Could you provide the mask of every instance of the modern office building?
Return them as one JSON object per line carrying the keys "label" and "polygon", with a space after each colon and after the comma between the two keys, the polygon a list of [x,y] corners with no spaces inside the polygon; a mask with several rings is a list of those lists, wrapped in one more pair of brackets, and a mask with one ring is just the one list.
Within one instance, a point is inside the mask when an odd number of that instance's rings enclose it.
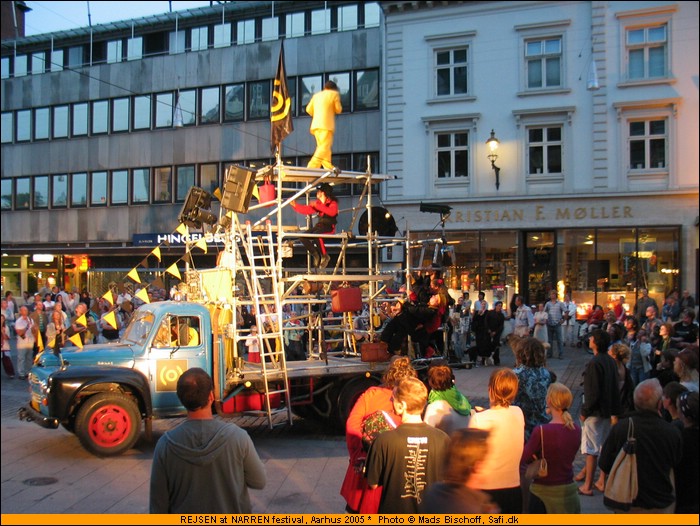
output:
{"label": "modern office building", "polygon": [[[674,288],[698,292],[698,2],[541,2],[300,2],[238,2],[37,36],[2,38],[2,290],[36,290],[50,279],[73,288],[102,283],[146,260],[147,267],[162,269],[182,255],[183,246],[171,245],[160,264],[147,256],[162,236],[172,233],[189,186],[216,189],[230,164],[261,166],[271,163],[269,110],[271,87],[282,43],[294,106],[294,132],[283,141],[283,161],[304,167],[315,147],[303,106],[328,78],[341,87],[344,111],[337,122],[333,162],[342,169],[379,172],[399,176],[378,191],[381,202],[394,216],[400,229],[419,239],[443,238],[450,251],[449,286],[509,301],[517,290],[531,303],[545,299],[549,290],[570,291],[583,310],[595,304],[607,305],[623,294],[632,307],[641,288],[648,288],[659,304]],[[402,249],[384,250],[380,256],[387,268],[421,265],[430,261],[406,261]],[[338,229],[349,228],[348,213],[342,213]],[[213,250],[196,264],[213,264]],[[344,186],[338,193],[350,195],[357,189]]]}

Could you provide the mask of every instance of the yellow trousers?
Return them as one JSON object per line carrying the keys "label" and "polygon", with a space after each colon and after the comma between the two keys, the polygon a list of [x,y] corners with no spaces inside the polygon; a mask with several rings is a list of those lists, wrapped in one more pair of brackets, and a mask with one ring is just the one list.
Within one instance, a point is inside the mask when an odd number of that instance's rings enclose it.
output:
{"label": "yellow trousers", "polygon": [[334,132],[329,130],[321,129],[316,129],[313,133],[316,139],[317,146],[312,158],[307,165],[307,167],[316,168],[321,168],[330,169],[334,168],[331,162],[333,140],[334,136]]}

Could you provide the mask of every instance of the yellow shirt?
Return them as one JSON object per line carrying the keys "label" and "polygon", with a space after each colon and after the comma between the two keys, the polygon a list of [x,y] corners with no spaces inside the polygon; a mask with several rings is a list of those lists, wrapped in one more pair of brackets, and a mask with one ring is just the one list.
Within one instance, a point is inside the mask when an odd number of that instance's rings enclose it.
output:
{"label": "yellow shirt", "polygon": [[331,89],[324,89],[313,96],[306,108],[306,112],[312,116],[312,121],[310,131],[313,134],[315,130],[322,129],[331,131],[335,131],[335,115],[342,113],[342,107],[338,91]]}

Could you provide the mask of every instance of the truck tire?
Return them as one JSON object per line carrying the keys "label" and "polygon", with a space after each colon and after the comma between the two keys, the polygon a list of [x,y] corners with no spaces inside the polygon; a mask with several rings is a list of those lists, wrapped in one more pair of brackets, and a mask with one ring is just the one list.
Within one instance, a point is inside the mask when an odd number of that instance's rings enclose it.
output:
{"label": "truck tire", "polygon": [[359,396],[366,391],[369,387],[375,386],[380,384],[380,380],[374,377],[366,377],[354,378],[343,385],[339,392],[337,400],[337,412],[335,412],[337,420],[334,424],[340,429],[345,430],[346,421]]}
{"label": "truck tire", "polygon": [[99,456],[114,456],[119,455],[133,447],[139,436],[141,417],[137,406],[134,401],[125,395],[117,393],[102,393],[91,397],[83,405],[78,412],[75,424],[75,431],[83,447],[90,452]]}

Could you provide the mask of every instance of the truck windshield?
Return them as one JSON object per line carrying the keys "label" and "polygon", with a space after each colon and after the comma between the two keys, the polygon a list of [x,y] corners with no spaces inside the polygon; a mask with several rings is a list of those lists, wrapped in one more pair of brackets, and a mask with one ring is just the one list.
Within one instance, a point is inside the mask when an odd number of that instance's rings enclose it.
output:
{"label": "truck windshield", "polygon": [[144,342],[150,332],[155,320],[153,313],[146,311],[141,312],[137,312],[132,318],[124,333],[122,341],[125,341],[135,343],[140,343]]}

